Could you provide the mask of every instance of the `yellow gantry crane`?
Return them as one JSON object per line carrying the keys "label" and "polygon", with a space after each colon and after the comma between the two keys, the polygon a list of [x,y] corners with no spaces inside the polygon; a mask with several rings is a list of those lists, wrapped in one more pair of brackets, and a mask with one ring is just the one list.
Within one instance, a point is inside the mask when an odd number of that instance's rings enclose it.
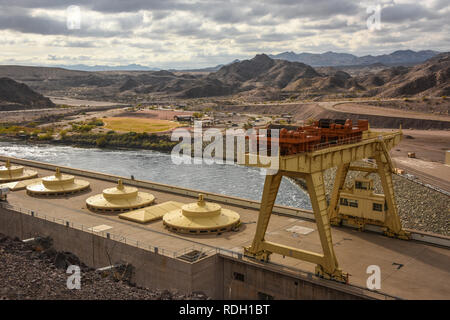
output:
{"label": "yellow gantry crane", "polygon": [[[377,224],[383,227],[386,235],[403,239],[409,239],[410,235],[402,229],[395,200],[392,178],[393,167],[388,151],[400,142],[402,138],[401,128],[398,132],[373,132],[369,130],[363,132],[362,138],[359,142],[327,147],[319,150],[283,156],[266,156],[250,153],[245,155],[245,165],[267,168],[276,160],[279,165],[279,169],[271,175],[266,176],[257,225],[255,235],[251,246],[244,248],[245,255],[259,260],[268,261],[271,254],[275,253],[309,262],[316,264],[316,274],[321,277],[347,283],[349,275],[340,270],[333,246],[330,222],[334,224],[341,224],[344,220],[363,229],[365,224]],[[305,180],[310,198],[321,243],[323,253],[317,253],[267,241],[265,236],[281,181],[283,176],[300,178]],[[373,209],[379,209],[379,197],[368,192],[372,187],[370,181],[359,181],[358,186],[367,186],[367,193],[361,192],[357,195],[362,202],[359,209],[351,211],[339,210],[341,195],[345,195],[344,182],[349,170],[354,170],[379,174],[384,192],[385,203],[382,207],[383,217],[378,219],[373,219],[365,213],[367,206],[362,203],[371,201],[378,204],[371,203]],[[337,167],[337,173],[329,207],[327,204],[323,174],[325,169]],[[353,162],[369,158],[374,159],[378,167],[372,168],[352,166]]]}

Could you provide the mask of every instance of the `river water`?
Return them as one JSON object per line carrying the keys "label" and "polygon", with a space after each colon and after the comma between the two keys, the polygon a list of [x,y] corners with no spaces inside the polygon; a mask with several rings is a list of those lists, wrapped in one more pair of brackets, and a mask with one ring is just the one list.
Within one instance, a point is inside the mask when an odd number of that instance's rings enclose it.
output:
{"label": "river water", "polygon": [[[259,169],[242,166],[225,164],[185,164],[177,165],[173,163],[170,154],[147,150],[113,150],[90,148],[76,148],[68,146],[42,145],[7,142],[0,142],[0,154],[8,156],[44,162],[81,169],[89,170],[128,177],[132,175],[137,179],[144,180],[210,192],[260,201],[264,182],[264,178]],[[299,188],[290,180],[283,178],[277,198],[275,203],[298,208],[311,209],[309,197],[304,191]]]}

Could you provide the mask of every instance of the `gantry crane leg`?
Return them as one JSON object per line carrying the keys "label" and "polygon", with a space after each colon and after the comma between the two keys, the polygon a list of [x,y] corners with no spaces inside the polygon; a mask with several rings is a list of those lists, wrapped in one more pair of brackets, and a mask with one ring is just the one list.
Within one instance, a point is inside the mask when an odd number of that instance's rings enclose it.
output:
{"label": "gantry crane leg", "polygon": [[402,227],[398,212],[398,208],[395,199],[392,176],[392,167],[389,154],[387,153],[378,153],[375,157],[377,165],[377,172],[380,177],[381,182],[384,194],[386,199],[387,205],[386,217],[384,231],[385,235],[402,239],[408,240],[412,237],[409,232],[403,230]]}
{"label": "gantry crane leg", "polygon": [[267,175],[265,181],[261,203],[257,226],[254,239],[251,247],[245,248],[245,252],[255,258],[259,260],[268,261],[271,252],[264,250],[262,245],[265,240],[265,236],[272,212],[273,208],[282,178],[280,171],[276,175]]}
{"label": "gantry crane leg", "polygon": [[329,208],[329,214],[328,212],[330,223],[334,225],[341,225],[342,219],[338,217],[337,211],[337,207],[339,198],[340,191],[343,189],[344,185],[349,169],[350,164],[349,163],[338,166],[337,170],[334,184],[331,196]]}
{"label": "gantry crane leg", "polygon": [[[342,282],[348,282],[348,275],[344,273],[339,269],[333,246],[330,225],[327,212],[327,205],[325,197],[325,190],[322,171],[310,174],[286,172],[279,172],[275,175],[266,177],[261,205],[255,237],[251,246],[245,248],[245,255],[264,261],[268,261],[271,253],[276,253],[316,264],[316,273],[322,277]],[[323,254],[308,251],[270,242],[265,240],[265,236],[281,180],[283,175],[290,176],[300,177],[306,180],[307,186],[311,201],[322,246]]]}

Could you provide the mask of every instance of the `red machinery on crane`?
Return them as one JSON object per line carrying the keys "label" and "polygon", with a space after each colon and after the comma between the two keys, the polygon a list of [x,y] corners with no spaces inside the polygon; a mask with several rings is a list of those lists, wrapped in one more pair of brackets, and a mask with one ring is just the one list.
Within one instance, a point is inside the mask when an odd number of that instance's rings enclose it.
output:
{"label": "red machinery on crane", "polygon": [[[285,128],[287,127],[270,125],[266,130],[266,134],[261,134],[258,129],[256,134],[258,146],[260,142],[265,142],[269,151],[272,141],[279,144],[280,155],[284,156],[313,151],[337,145],[348,144],[358,142],[362,140],[363,132],[369,130],[369,125],[368,120],[358,120],[356,126],[353,125],[353,121],[349,119],[345,120],[321,119],[319,121],[315,121],[313,125]],[[271,137],[271,129],[280,129],[279,137]]]}

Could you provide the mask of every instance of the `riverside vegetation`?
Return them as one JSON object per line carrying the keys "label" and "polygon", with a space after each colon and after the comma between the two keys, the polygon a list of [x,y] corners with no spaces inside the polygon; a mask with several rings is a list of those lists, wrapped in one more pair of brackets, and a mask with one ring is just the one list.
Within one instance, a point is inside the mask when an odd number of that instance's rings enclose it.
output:
{"label": "riverside vegetation", "polygon": [[40,142],[71,145],[76,146],[107,148],[126,148],[147,149],[165,152],[169,152],[178,142],[171,141],[170,136],[166,135],[149,134],[145,132],[141,133],[132,132],[124,133],[118,133],[114,131],[102,132],[96,132],[93,129],[103,126],[105,124],[97,118],[87,122],[72,123],[70,131],[65,129],[61,130],[52,127],[40,128],[34,123],[30,123],[25,126],[6,124],[0,125],[0,139],[6,140],[17,139],[29,142]]}

